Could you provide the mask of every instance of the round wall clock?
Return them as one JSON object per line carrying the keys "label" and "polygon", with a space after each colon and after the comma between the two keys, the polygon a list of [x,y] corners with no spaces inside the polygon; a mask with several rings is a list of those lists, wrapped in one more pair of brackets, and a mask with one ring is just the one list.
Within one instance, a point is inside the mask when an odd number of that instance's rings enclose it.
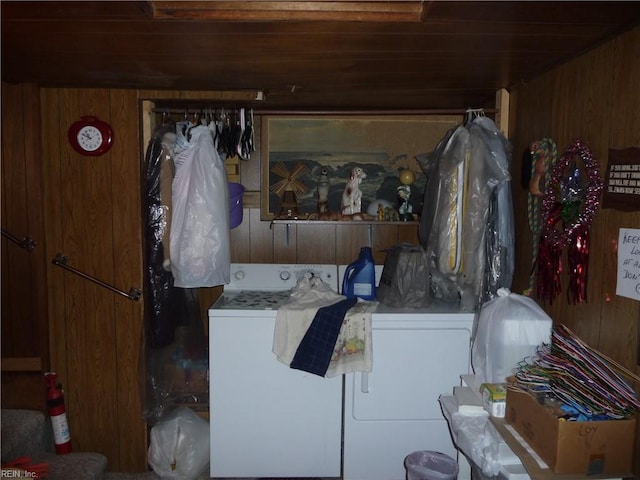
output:
{"label": "round wall clock", "polygon": [[104,154],[111,148],[113,140],[113,130],[109,124],[93,116],[83,116],[81,119],[73,123],[68,130],[68,137],[72,147],[80,154],[90,156],[96,156]]}

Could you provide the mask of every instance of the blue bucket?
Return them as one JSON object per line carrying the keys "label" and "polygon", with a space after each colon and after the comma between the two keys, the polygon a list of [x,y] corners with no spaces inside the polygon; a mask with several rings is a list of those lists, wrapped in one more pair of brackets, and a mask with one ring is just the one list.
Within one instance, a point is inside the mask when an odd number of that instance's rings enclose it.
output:
{"label": "blue bucket", "polygon": [[242,223],[243,217],[243,210],[242,197],[245,190],[244,186],[238,183],[232,182],[228,183],[229,196],[230,202],[229,201],[230,215],[230,228],[233,229]]}

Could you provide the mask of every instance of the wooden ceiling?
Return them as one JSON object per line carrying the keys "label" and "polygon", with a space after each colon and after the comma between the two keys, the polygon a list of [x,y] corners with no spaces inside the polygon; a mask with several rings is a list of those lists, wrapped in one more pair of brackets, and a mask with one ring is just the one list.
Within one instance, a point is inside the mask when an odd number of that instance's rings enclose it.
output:
{"label": "wooden ceiling", "polygon": [[90,87],[189,90],[245,90],[265,92],[261,107],[336,110],[387,109],[428,110],[494,107],[496,90],[523,83],[640,23],[640,1],[547,2],[367,1],[324,1],[297,2],[283,1],[140,1],[64,2],[2,1],[2,80],[8,82],[33,82],[50,87]]}

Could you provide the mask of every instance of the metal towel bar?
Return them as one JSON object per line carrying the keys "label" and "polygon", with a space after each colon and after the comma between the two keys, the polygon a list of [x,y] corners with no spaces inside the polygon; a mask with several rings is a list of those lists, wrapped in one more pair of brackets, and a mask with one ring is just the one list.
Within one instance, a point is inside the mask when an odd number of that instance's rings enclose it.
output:
{"label": "metal towel bar", "polygon": [[21,240],[16,237],[7,231],[1,228],[2,235],[9,239],[9,240],[30,252],[34,250],[37,244],[33,239],[29,237],[25,237]]}
{"label": "metal towel bar", "polygon": [[133,288],[127,293],[98,279],[67,265],[67,258],[64,254],[60,253],[53,259],[52,263],[80,276],[114,292],[135,301],[138,301],[142,293],[140,289]]}

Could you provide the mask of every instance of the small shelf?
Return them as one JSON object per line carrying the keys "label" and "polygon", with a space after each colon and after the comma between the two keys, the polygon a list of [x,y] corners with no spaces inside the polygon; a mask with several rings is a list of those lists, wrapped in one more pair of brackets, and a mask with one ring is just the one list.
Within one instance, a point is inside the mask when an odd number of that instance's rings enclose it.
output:
{"label": "small shelf", "polygon": [[419,221],[403,222],[399,221],[355,220],[350,221],[346,220],[342,221],[338,220],[313,220],[303,219],[299,220],[293,219],[272,219],[270,225],[271,230],[274,224],[279,225],[284,225],[285,237],[285,243],[288,247],[290,244],[290,234],[291,226],[296,225],[331,225],[335,226],[339,225],[352,226],[363,226],[367,227],[369,239],[368,246],[374,246],[374,226],[382,225],[397,226],[408,226],[410,225],[417,228]]}
{"label": "small shelf", "polygon": [[273,219],[270,223],[275,224],[318,225],[323,224],[360,226],[365,225],[418,225],[420,221],[384,221],[362,220],[345,221],[333,220],[318,220],[296,219]]}

